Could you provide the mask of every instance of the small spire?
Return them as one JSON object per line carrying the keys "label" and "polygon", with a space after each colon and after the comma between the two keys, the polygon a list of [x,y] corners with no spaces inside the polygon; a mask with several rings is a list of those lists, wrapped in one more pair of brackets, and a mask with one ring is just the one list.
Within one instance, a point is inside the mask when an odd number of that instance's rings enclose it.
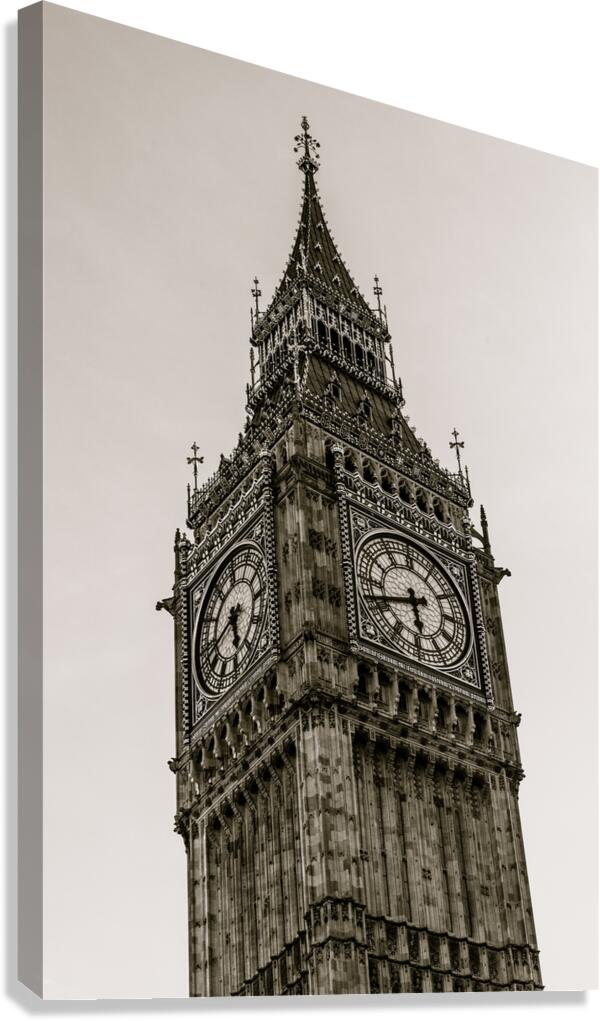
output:
{"label": "small spire", "polygon": [[255,305],[252,326],[257,325],[260,313],[259,306],[259,299],[263,292],[259,288],[259,281],[256,275],[253,281],[254,285],[251,291],[252,296],[255,300]]}
{"label": "small spire", "polygon": [[473,504],[471,486],[469,474],[468,467],[469,466],[465,465],[465,472],[467,488],[469,494],[470,500],[470,506],[474,505]]}
{"label": "small spire", "polygon": [[379,279],[377,275],[374,275],[374,281],[375,285],[373,289],[373,292],[376,297],[377,301],[377,308],[380,321],[382,321],[383,314],[381,304],[381,297],[383,292],[381,287],[379,283]]}
{"label": "small spire", "polygon": [[396,401],[399,408],[403,407],[405,403],[405,400],[403,396],[403,386],[401,377],[397,377],[395,382],[396,394]]}
{"label": "small spire", "polygon": [[[198,457],[198,452],[199,448],[195,441],[191,446],[193,452],[193,456],[187,458],[187,464],[192,466],[194,481],[194,494],[198,491],[197,481],[198,477],[198,465],[204,463],[204,457]],[[189,484],[188,486],[188,494],[189,492]]]}
{"label": "small spire", "polygon": [[484,506],[480,505],[480,516],[484,551],[489,554],[491,549],[490,543],[487,517]]}
{"label": "small spire", "polygon": [[452,433],[454,437],[454,442],[449,442],[449,447],[455,449],[457,458],[459,475],[463,476],[460,454],[460,449],[464,448],[464,441],[458,441],[459,434],[455,427]]}
{"label": "small spire", "polygon": [[313,138],[309,133],[309,123],[305,115],[301,122],[302,134],[295,136],[294,152],[302,154],[297,162],[300,169],[304,174],[312,173],[316,173],[319,168],[319,155],[317,150],[320,148],[320,143]]}

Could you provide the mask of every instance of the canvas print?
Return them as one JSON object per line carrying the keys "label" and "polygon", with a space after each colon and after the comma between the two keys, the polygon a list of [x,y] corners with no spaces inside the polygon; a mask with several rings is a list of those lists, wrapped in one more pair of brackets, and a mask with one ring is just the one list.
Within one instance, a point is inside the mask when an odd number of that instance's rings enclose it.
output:
{"label": "canvas print", "polygon": [[[41,985],[29,977],[26,945],[21,946],[21,979],[49,998],[140,996],[216,997],[539,992],[594,984],[595,916],[584,895],[595,883],[593,787],[569,797],[558,745],[594,762],[596,738],[592,712],[571,733],[564,723],[574,672],[593,707],[595,586],[589,524],[595,513],[593,443],[568,455],[570,428],[577,434],[594,422],[595,173],[588,168],[43,3],[44,174],[44,421],[44,932]],[[572,954],[560,933],[578,919],[588,948]],[[565,521],[553,501],[580,492]]]}
{"label": "canvas print", "polygon": [[250,366],[245,429],[211,478],[198,487],[199,448],[193,443],[186,533],[176,532],[174,594],[158,603],[175,618],[178,747],[171,766],[177,777],[177,825],[187,852],[191,995],[220,996],[542,989],[542,980],[517,799],[522,770],[497,588],[506,571],[495,565],[484,508],[476,524],[470,519],[473,499],[458,432],[453,429],[454,470],[445,469],[403,416],[404,399],[378,277],[367,301],[336,247],[318,192],[319,146],[304,116],[294,145],[303,182],[301,214],[290,256],[274,295],[261,306],[261,290],[254,280]]}

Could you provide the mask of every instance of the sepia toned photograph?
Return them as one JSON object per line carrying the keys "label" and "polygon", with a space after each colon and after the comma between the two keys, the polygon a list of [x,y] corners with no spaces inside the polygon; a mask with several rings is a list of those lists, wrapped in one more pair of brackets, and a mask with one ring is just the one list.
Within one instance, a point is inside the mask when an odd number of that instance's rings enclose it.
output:
{"label": "sepia toned photograph", "polygon": [[[593,988],[596,975],[596,435],[597,173],[593,168],[43,2],[21,20],[22,46],[43,44],[43,89],[22,69],[21,94],[43,97],[43,337],[20,336],[22,357],[42,350],[39,391],[22,370],[23,397],[42,407],[43,489],[43,935],[35,968],[21,943],[21,980],[47,999],[494,993],[527,994]],[[589,782],[573,787],[574,760]],[[577,949],[564,935],[578,927]]]}

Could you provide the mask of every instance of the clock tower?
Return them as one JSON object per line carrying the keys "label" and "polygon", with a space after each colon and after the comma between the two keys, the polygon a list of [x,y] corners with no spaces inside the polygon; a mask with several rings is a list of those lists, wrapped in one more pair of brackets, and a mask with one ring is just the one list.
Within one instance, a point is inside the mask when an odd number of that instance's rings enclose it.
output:
{"label": "clock tower", "polygon": [[507,572],[494,564],[484,510],[477,528],[470,522],[471,490],[454,433],[458,471],[445,470],[408,423],[377,278],[372,309],[359,290],[336,248],[317,193],[318,147],[304,118],[295,148],[303,181],[301,216],[291,255],[271,302],[263,312],[255,279],[246,426],[229,458],[199,487],[197,447],[193,448],[194,483],[188,494],[187,533],[176,531],[174,594],[157,605],[170,611],[175,623],[176,753],[170,764],[177,781],[176,829],[184,840],[188,875],[190,995],[209,996],[542,989],[518,804],[521,765],[498,598],[498,583]]}

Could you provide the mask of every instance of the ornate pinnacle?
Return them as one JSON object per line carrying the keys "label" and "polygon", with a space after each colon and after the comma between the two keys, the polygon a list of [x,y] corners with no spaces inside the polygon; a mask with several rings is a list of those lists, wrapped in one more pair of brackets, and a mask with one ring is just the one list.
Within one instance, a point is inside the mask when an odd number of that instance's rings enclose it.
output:
{"label": "ornate pinnacle", "polygon": [[317,150],[320,148],[320,143],[313,138],[309,133],[309,123],[305,115],[301,120],[302,134],[295,136],[294,152],[301,153],[298,163],[299,168],[306,174],[311,173],[315,173],[319,168],[319,155]]}
{"label": "ornate pinnacle", "polygon": [[380,323],[385,326],[386,331],[388,327],[387,312],[386,306],[381,304],[381,298],[383,291],[379,281],[378,275],[374,275],[374,285],[373,292],[377,300],[377,311]]}
{"label": "ornate pinnacle", "polygon": [[382,316],[381,297],[383,292],[381,287],[379,283],[379,279],[378,275],[374,275],[374,281],[375,285],[373,289],[373,292],[376,297],[377,301],[377,307],[380,320],[381,320]]}
{"label": "ornate pinnacle", "polygon": [[464,441],[458,441],[459,434],[455,427],[452,433],[454,438],[454,442],[449,442],[449,447],[455,449],[456,453],[459,474],[462,476],[463,474],[460,455],[460,449],[464,447]]}
{"label": "ornate pinnacle", "polygon": [[193,466],[194,488],[194,494],[198,491],[197,481],[198,477],[198,465],[204,462],[204,457],[198,457],[198,452],[199,448],[195,441],[191,446],[193,452],[193,456],[187,458],[187,464]]}
{"label": "ornate pinnacle", "polygon": [[484,506],[480,505],[480,516],[483,542],[483,546],[486,553],[490,553],[490,543],[487,517]]}
{"label": "ornate pinnacle", "polygon": [[255,300],[255,307],[253,315],[253,321],[252,326],[257,325],[260,313],[259,306],[259,299],[263,292],[259,288],[259,281],[256,275],[253,281],[254,286],[251,291],[251,293]]}

